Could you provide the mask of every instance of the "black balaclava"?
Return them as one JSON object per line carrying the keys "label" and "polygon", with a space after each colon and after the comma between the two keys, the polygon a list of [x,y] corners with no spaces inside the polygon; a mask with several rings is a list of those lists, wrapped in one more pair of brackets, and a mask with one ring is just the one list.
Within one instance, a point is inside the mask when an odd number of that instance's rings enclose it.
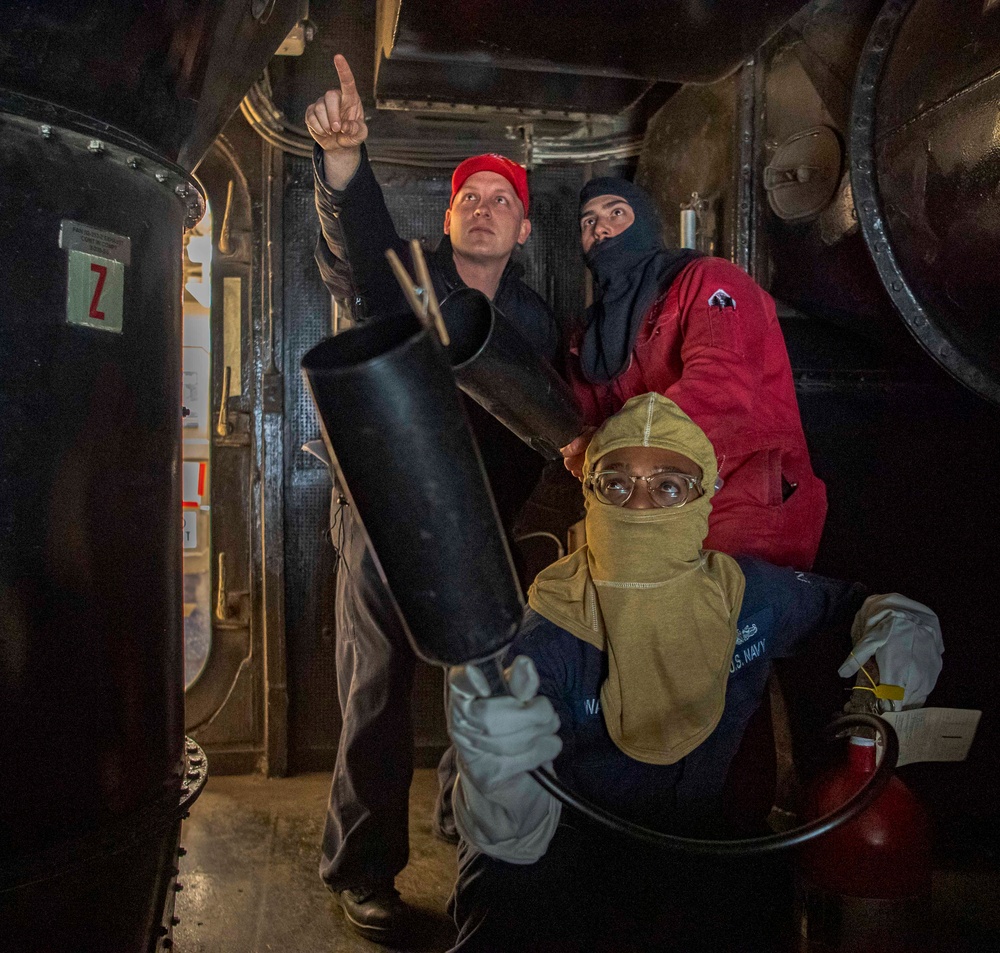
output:
{"label": "black balaclava", "polygon": [[594,244],[584,257],[597,285],[598,297],[587,313],[587,324],[581,347],[581,369],[586,379],[595,384],[606,384],[626,370],[645,314],[660,294],[665,292],[679,272],[700,253],[688,249],[666,250],[661,235],[661,221],[651,197],[642,189],[623,179],[612,177],[601,177],[590,180],[580,192],[580,209],[593,198],[603,195],[619,196],[629,203],[635,215],[634,223],[621,234]]}

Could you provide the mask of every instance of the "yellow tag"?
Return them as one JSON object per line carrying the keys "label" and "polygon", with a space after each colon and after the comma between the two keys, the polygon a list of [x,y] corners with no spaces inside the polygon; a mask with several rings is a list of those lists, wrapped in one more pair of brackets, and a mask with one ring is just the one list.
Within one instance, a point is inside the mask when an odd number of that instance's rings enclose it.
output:
{"label": "yellow tag", "polygon": [[901,686],[884,683],[877,686],[874,691],[875,695],[879,698],[892,701],[903,700],[905,693],[905,689]]}

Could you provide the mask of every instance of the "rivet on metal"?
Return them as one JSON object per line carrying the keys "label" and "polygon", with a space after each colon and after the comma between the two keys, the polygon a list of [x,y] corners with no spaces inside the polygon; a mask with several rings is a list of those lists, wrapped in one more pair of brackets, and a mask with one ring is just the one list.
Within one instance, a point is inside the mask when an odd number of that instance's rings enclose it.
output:
{"label": "rivet on metal", "polygon": [[141,167],[141,160],[137,157],[132,156],[127,161],[127,165],[133,169],[137,169]]}
{"label": "rivet on metal", "polygon": [[88,144],[88,150],[95,155],[99,155],[105,151],[104,143],[100,140],[96,139],[92,139]]}
{"label": "rivet on metal", "polygon": [[165,173],[161,172],[157,172],[155,175],[156,180],[161,183],[165,183],[168,177]]}
{"label": "rivet on metal", "polygon": [[45,139],[51,139],[53,134],[52,126],[48,124],[42,124],[39,129],[40,135]]}
{"label": "rivet on metal", "polygon": [[187,194],[187,187],[186,183],[182,183],[175,187],[175,193],[179,196],[184,198]]}

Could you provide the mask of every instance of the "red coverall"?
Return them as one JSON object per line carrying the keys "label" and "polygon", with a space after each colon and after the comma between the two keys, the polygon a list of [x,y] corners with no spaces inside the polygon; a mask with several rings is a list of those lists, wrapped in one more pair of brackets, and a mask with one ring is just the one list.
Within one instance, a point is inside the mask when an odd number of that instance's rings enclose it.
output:
{"label": "red coverall", "polygon": [[[797,405],[788,356],[772,299],[743,271],[723,258],[698,258],[682,270],[665,293],[654,302],[638,334],[629,367],[608,384],[592,385],[582,376],[579,365],[579,342],[571,349],[567,375],[588,424],[598,425],[631,398],[654,390],[673,400],[703,429],[715,448],[724,485],[714,498],[705,548],[760,557],[774,564],[809,570],[815,558],[826,514],[826,486],[813,474]],[[784,500],[782,478],[793,488]]]}

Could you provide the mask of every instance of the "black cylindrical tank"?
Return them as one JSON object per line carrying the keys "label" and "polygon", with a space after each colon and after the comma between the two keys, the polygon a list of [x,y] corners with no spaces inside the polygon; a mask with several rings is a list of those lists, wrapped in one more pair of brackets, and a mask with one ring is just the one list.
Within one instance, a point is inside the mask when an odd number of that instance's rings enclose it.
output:
{"label": "black cylindrical tank", "polygon": [[910,331],[930,354],[958,380],[986,398],[1000,404],[1000,349],[996,318],[1000,310],[1000,272],[996,267],[996,250],[1000,241],[1000,145],[995,124],[1000,101],[1000,20],[994,4],[945,0],[892,0],[884,5],[872,28],[860,60],[854,94],[850,149],[852,187],[863,233],[882,281]]}
{"label": "black cylindrical tank", "polygon": [[326,442],[364,529],[379,568],[395,600],[415,653],[432,664],[455,665],[487,658],[510,644],[521,616],[521,600],[512,562],[475,442],[468,427],[449,364],[435,333],[410,319],[371,321],[319,343],[302,358],[303,374],[320,416]]}
{"label": "black cylindrical tank", "polygon": [[[0,949],[24,953],[62,949],[123,953],[148,949],[162,905],[186,772],[183,721],[180,467],[182,234],[203,212],[202,197],[187,175],[126,134],[39,100],[0,91],[0,525],[0,722],[5,726],[0,784]],[[116,847],[133,850],[135,860],[101,866],[105,855]]]}
{"label": "black cylindrical tank", "polygon": [[24,0],[4,4],[0,32],[0,88],[55,102],[140,137],[157,152],[190,170],[194,168],[298,18],[303,4],[294,0]]}

